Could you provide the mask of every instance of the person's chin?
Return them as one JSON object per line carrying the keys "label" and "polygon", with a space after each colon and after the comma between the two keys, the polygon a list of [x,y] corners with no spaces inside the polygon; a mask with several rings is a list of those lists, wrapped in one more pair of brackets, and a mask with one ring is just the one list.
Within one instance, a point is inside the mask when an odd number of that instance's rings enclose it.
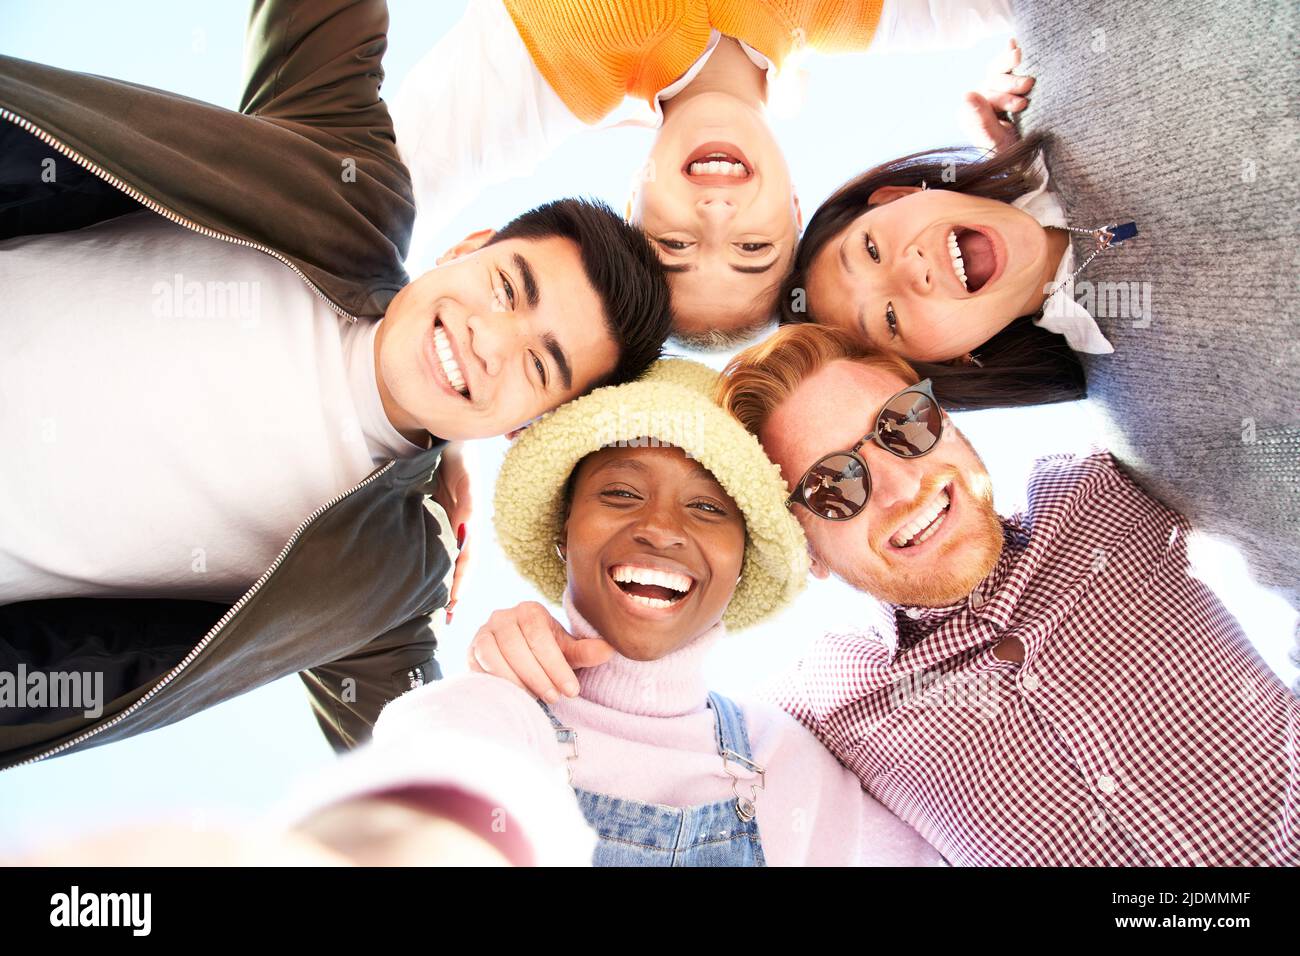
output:
{"label": "person's chin", "polygon": [[995,541],[989,537],[985,527],[953,528],[953,540],[958,546],[943,549],[916,568],[881,560],[878,555],[872,562],[872,567],[856,567],[830,568],[838,577],[854,588],[888,604],[923,607],[946,607],[961,601],[994,569],[1001,550],[1000,533]]}
{"label": "person's chin", "polygon": [[939,562],[915,582],[907,599],[894,602],[929,607],[946,607],[964,600],[995,568],[1001,552],[1002,543],[1000,529],[977,525],[962,530],[958,546],[947,551]]}
{"label": "person's chin", "polygon": [[600,634],[623,656],[634,661],[651,661],[661,658],[679,643],[679,635],[685,625],[689,630],[689,623],[679,619],[654,619],[650,616],[632,613],[621,607],[604,607],[600,614],[601,622],[591,621]]}
{"label": "person's chin", "polygon": [[436,399],[432,400],[427,396],[420,396],[420,401],[402,405],[411,419],[417,422],[419,427],[433,435],[451,441],[463,440],[467,437],[461,433],[464,427],[464,421],[457,422],[448,415],[446,409],[440,407]]}

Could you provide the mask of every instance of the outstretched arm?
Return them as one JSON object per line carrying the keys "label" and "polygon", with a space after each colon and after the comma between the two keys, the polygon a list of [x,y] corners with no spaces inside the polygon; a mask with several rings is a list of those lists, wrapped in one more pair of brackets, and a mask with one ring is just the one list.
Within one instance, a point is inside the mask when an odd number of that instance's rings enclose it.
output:
{"label": "outstretched arm", "polygon": [[885,0],[882,6],[880,19],[869,50],[874,53],[913,52],[923,50],[968,47],[990,36],[1011,31],[1014,27],[1011,0]]}
{"label": "outstretched arm", "polygon": [[301,121],[307,125],[321,125],[326,118],[351,117],[351,125],[373,129],[381,115],[383,128],[391,130],[380,96],[383,75],[382,60],[387,48],[388,14],[386,0],[254,0],[246,35],[244,58],[244,86],[239,105],[240,112]]}
{"label": "outstretched arm", "polygon": [[387,704],[408,691],[439,679],[441,675],[435,656],[437,643],[431,618],[419,617],[377,638],[363,648],[347,657],[303,671],[300,676],[308,690],[315,715],[322,731],[336,752],[349,750],[369,740],[379,714]]}
{"label": "outstretched arm", "polygon": [[398,147],[414,183],[417,217],[411,260],[418,270],[432,263],[439,232],[486,187],[528,173],[562,141],[583,126],[541,76],[501,0],[471,0],[462,19],[416,64],[391,101]]}

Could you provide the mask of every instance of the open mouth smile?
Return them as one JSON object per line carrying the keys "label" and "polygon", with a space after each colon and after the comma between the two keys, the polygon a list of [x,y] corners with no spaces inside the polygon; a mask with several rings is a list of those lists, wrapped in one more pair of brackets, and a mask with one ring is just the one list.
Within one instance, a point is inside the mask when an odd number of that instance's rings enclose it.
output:
{"label": "open mouth smile", "polygon": [[607,573],[617,589],[635,606],[655,610],[677,607],[693,590],[696,582],[692,576],[679,572],[630,564],[619,564],[611,567]]}
{"label": "open mouth smile", "polygon": [[938,494],[918,510],[889,537],[889,544],[892,549],[901,550],[917,549],[935,537],[948,522],[952,506],[952,488],[951,484],[941,489]]}
{"label": "open mouth smile", "polygon": [[947,234],[946,245],[955,276],[963,289],[972,294],[977,293],[988,284],[998,271],[999,261],[993,240],[982,230],[955,225]]}
{"label": "open mouth smile", "polygon": [[753,177],[753,167],[747,158],[735,145],[724,143],[706,143],[692,153],[682,167],[682,173],[692,183],[703,186],[732,186],[746,183]]}
{"label": "open mouth smile", "polygon": [[462,398],[469,401],[471,394],[462,367],[456,344],[439,319],[435,317],[427,341],[430,364],[438,375],[447,389]]}

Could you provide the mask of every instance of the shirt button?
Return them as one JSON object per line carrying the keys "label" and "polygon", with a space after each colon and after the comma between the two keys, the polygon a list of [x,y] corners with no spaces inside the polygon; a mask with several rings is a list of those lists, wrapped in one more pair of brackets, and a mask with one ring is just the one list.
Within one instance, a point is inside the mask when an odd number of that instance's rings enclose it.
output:
{"label": "shirt button", "polygon": [[1096,786],[1099,791],[1104,794],[1111,794],[1115,792],[1116,788],[1116,784],[1113,778],[1108,775],[1099,775],[1096,781]]}
{"label": "shirt button", "polygon": [[1037,690],[1040,685],[1039,679],[1033,674],[1026,674],[1021,679],[1021,685],[1023,689],[1031,692]]}
{"label": "shirt button", "polygon": [[985,604],[985,599],[981,591],[977,589],[977,590],[971,593],[968,600],[968,604],[972,610],[977,610]]}

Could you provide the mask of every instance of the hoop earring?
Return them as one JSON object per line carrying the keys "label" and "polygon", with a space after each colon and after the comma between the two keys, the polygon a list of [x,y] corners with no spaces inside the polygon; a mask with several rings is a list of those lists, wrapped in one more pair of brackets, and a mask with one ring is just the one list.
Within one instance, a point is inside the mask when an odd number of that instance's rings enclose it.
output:
{"label": "hoop earring", "polygon": [[557,555],[561,561],[567,563],[567,558],[564,550],[559,542],[556,542],[554,546]]}

